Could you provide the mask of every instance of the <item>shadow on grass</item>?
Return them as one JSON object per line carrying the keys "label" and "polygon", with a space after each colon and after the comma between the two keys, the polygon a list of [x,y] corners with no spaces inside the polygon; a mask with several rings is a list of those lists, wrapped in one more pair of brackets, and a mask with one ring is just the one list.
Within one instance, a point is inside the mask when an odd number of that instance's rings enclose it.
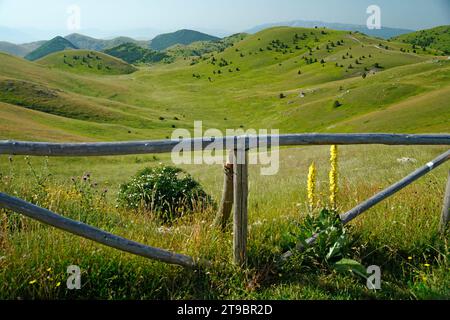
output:
{"label": "shadow on grass", "polygon": [[449,298],[441,291],[425,285],[416,285],[417,275],[422,273],[420,266],[426,266],[446,269],[448,250],[446,243],[442,236],[437,232],[425,241],[420,241],[413,243],[407,248],[393,248],[383,244],[382,239],[375,239],[368,241],[360,234],[352,232],[349,248],[344,257],[358,261],[365,267],[375,265],[380,267],[382,272],[382,290],[374,291],[367,288],[366,279],[351,273],[339,273],[333,266],[333,262],[328,261],[312,250],[304,253],[296,253],[286,261],[280,261],[277,256],[270,252],[262,252],[257,248],[252,248],[249,254],[249,266],[255,273],[254,277],[259,282],[256,286],[263,296],[277,288],[286,288],[287,295],[298,296],[292,290],[304,291],[306,296],[311,292],[318,292],[321,297],[333,299],[410,299],[420,298],[415,293],[415,286],[422,291],[422,297],[436,299]]}

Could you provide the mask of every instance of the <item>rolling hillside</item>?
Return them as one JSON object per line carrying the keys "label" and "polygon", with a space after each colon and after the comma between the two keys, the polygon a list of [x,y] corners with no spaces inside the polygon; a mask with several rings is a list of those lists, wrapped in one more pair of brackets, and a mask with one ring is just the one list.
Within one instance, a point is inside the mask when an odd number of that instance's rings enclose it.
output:
{"label": "rolling hillside", "polygon": [[61,51],[66,50],[74,49],[78,49],[77,47],[67,40],[59,36],[45,43],[41,46],[35,50],[26,55],[25,59],[32,61],[34,61],[46,56],[52,53]]}
{"label": "rolling hillside", "polygon": [[234,46],[234,44],[244,39],[249,34],[243,33],[238,33],[214,42],[210,41],[200,41],[192,43],[188,45],[184,45],[178,44],[168,48],[165,51],[169,56],[174,57],[190,57],[195,56],[199,57],[205,54],[213,52],[222,52],[229,47]]}
{"label": "rolling hillside", "polygon": [[108,75],[113,75],[128,74],[136,71],[137,69],[125,62],[121,60],[103,53],[93,51],[81,50],[67,50],[63,52],[58,52],[47,56],[37,61],[38,63],[62,70],[79,73],[103,74]]}
{"label": "rolling hillside", "polygon": [[167,54],[144,48],[132,43],[126,43],[110,49],[105,50],[104,52],[109,55],[116,57],[131,64],[143,64],[159,62],[168,57]]}
{"label": "rolling hillside", "polygon": [[[192,128],[194,120],[203,120],[205,126],[217,128],[278,128],[282,133],[303,132],[367,132],[376,131],[399,132],[448,132],[450,113],[448,106],[450,79],[450,60],[425,53],[414,54],[410,44],[376,39],[357,33],[329,30],[280,27],[266,30],[250,36],[239,38],[224,50],[205,53],[200,57],[178,56],[172,64],[162,63],[139,69],[133,73],[98,70],[98,65],[111,61],[121,61],[96,52],[84,51],[67,51],[54,54],[33,63],[3,54],[0,60],[0,74],[2,86],[0,119],[11,121],[15,108],[19,108],[17,115],[35,121],[36,128],[54,126],[51,132],[61,132],[52,139],[87,140],[129,140],[143,138],[168,138],[176,127]],[[31,129],[23,130],[19,127],[0,131],[0,138],[49,139],[51,134],[36,130],[35,134],[30,134]],[[80,59],[70,68],[75,55],[84,56],[88,63]],[[129,65],[121,62],[120,66],[128,70]]]}
{"label": "rolling hillside", "polygon": [[416,47],[436,49],[446,54],[450,54],[450,26],[441,26],[436,28],[409,33],[392,39],[392,40],[411,44]]}
{"label": "rolling hillside", "polygon": [[152,49],[161,51],[166,49],[177,44],[188,45],[194,42],[203,41],[216,41],[220,40],[220,38],[209,35],[199,32],[191,30],[180,30],[173,33],[169,33],[160,35],[151,40],[150,46]]}

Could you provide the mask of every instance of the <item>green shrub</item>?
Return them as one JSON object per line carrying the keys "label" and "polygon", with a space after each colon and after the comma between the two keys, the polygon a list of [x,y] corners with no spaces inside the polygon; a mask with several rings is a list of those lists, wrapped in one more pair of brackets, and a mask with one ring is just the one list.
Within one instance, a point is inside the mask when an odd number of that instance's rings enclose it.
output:
{"label": "green shrub", "polygon": [[162,166],[154,168],[147,168],[141,171],[129,182],[121,185],[118,198],[118,202],[123,206],[132,209],[142,208],[149,211],[164,222],[169,222],[195,210],[203,210],[207,206],[212,204],[211,198],[208,196],[199,183],[181,169],[169,166]]}

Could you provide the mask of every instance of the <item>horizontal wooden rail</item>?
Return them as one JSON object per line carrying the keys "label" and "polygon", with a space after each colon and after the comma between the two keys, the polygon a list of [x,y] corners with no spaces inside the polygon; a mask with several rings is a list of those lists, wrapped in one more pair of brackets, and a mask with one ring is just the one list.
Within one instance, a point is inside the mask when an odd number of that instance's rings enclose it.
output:
{"label": "horizontal wooden rail", "polygon": [[[11,155],[52,156],[106,156],[123,155],[168,153],[181,144],[192,151],[202,151],[212,143],[221,142],[224,149],[235,149],[237,137],[221,137],[215,138],[172,140],[145,141],[98,143],[56,143],[13,141],[0,141],[0,154]],[[450,135],[446,134],[420,135],[398,134],[290,134],[286,135],[254,136],[246,136],[246,147],[251,148],[263,146],[271,146],[276,143],[281,146],[324,145],[355,145],[366,144],[395,145],[450,145]]]}
{"label": "horizontal wooden rail", "polygon": [[[16,198],[0,193],[0,208],[8,209],[17,213],[22,214],[28,217],[54,227],[91,240],[119,250],[147,258],[152,259],[171,264],[179,265],[184,267],[193,268],[198,265],[199,261],[194,260],[192,257],[180,254],[170,252],[165,250],[144,245],[104,231],[80,222],[69,219],[56,214],[50,211]],[[209,263],[204,262],[206,266]]]}

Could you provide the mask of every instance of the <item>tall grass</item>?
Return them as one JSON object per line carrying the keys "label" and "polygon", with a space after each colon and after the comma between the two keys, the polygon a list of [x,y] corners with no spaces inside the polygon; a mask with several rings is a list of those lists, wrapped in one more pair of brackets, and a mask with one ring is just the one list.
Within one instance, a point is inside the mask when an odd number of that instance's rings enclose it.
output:
{"label": "tall grass", "polygon": [[[211,210],[183,217],[168,226],[162,225],[145,211],[120,209],[115,201],[118,187],[140,168],[157,164],[149,157],[142,157],[143,161],[130,161],[131,157],[79,159],[70,166],[65,159],[15,158],[0,157],[0,191],[17,196],[63,215],[140,242],[217,262],[213,268],[198,270],[187,270],[123,253],[49,227],[5,210],[0,211],[0,298],[5,299],[237,299],[408,299],[449,298],[448,239],[438,235],[438,225],[444,190],[447,167],[440,168],[363,215],[352,223],[349,230],[350,256],[364,265],[379,265],[382,270],[382,291],[374,292],[367,289],[363,280],[350,274],[339,273],[319,259],[309,255],[297,255],[286,263],[279,263],[279,256],[294,244],[293,234],[309,213],[307,191],[308,166],[314,161],[317,169],[316,192],[318,200],[325,204],[329,199],[329,149],[325,147],[281,149],[281,167],[278,175],[271,177],[260,176],[258,166],[250,168],[248,265],[244,270],[232,266],[232,244],[231,229],[224,233],[212,227],[215,211]],[[337,212],[343,212],[392,183],[445,150],[441,147],[358,147],[339,147],[339,191],[336,204]],[[219,166],[202,166],[184,166],[217,200],[221,194],[222,171]],[[66,270],[69,265],[79,265],[82,271],[82,290],[74,291],[66,290]],[[400,164],[397,159],[405,156],[417,159],[417,163]],[[89,176],[83,173],[86,167],[91,168]],[[163,157],[160,162],[169,162]]]}

